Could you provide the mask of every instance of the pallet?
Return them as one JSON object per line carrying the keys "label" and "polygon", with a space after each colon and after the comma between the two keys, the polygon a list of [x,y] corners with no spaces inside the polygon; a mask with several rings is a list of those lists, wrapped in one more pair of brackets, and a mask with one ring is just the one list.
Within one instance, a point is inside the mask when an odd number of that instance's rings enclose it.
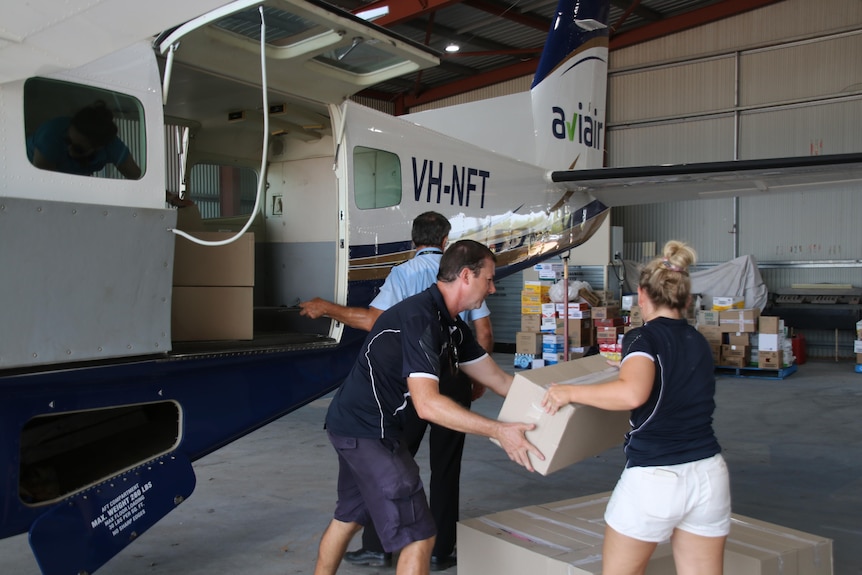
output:
{"label": "pallet", "polygon": [[797,365],[793,364],[789,366],[779,369],[765,369],[748,367],[715,366],[715,375],[723,375],[731,377],[738,377],[779,380],[784,379],[797,371]]}

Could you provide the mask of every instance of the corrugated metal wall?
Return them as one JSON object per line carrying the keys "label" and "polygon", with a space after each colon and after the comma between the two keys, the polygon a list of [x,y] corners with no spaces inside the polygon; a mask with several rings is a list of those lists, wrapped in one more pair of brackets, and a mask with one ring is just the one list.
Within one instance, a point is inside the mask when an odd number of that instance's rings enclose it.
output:
{"label": "corrugated metal wall", "polygon": [[[609,82],[608,164],[622,166],[860,152],[862,111],[862,3],[843,0],[827,1],[815,11],[801,1],[791,0],[612,54]],[[625,258],[637,259],[643,242],[682,239],[697,247],[701,262],[719,263],[740,255],[752,255],[764,265],[763,278],[772,293],[805,282],[862,285],[862,244],[858,221],[862,206],[859,186],[813,194],[790,194],[624,207],[612,212],[612,225],[624,227]],[[850,332],[810,330],[807,335],[812,356],[848,356],[852,340]]]}
{"label": "corrugated metal wall", "polygon": [[[862,150],[862,2],[855,0],[822,0],[815,5],[804,0],[785,0],[750,12],[610,53],[608,99],[607,164],[613,167],[855,152]],[[784,194],[772,197],[704,200],[614,208],[611,225],[623,227],[625,259],[639,259],[652,244],[658,249],[669,239],[685,239],[697,248],[700,262],[713,265],[748,253],[764,264],[762,276],[772,292],[799,283],[829,283],[862,285],[862,244],[858,214],[862,213],[862,189],[853,188],[816,194]],[[521,274],[500,282],[507,294],[490,299],[498,341],[507,341],[516,323]],[[434,108],[528,90],[531,77],[525,78],[421,107]],[[835,333],[807,333],[812,354],[830,357],[835,353]],[[839,334],[840,355],[847,355],[847,333]]]}

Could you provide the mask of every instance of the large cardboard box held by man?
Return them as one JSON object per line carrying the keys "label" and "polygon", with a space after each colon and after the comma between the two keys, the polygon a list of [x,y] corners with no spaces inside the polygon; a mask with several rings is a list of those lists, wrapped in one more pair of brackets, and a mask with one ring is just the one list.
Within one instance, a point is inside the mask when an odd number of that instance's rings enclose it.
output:
{"label": "large cardboard box held by man", "polygon": [[[458,525],[458,575],[521,575],[525,573],[547,575],[598,575],[602,573],[602,550],[605,524],[603,518],[610,492],[521,508],[460,521]],[[833,575],[832,540],[740,515],[734,513],[724,555],[724,575]],[[647,565],[646,575],[676,575],[670,541],[660,542]]]}
{"label": "large cardboard box held by man", "polygon": [[498,415],[498,420],[508,422],[536,423],[536,428],[525,435],[545,456],[544,462],[530,454],[531,463],[538,473],[545,475],[597,454],[622,443],[624,436],[630,429],[628,411],[608,411],[592,407],[572,404],[565,406],[552,416],[546,413],[540,404],[550,383],[571,384],[585,384],[609,381],[617,378],[618,370],[608,365],[606,358],[596,355],[516,374],[510,390]]}

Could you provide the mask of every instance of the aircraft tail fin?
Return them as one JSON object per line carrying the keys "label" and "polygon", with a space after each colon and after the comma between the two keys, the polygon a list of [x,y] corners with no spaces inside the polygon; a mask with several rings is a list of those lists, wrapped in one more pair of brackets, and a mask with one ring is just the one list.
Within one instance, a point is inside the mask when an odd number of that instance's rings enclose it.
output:
{"label": "aircraft tail fin", "polygon": [[607,81],[609,0],[560,0],[552,23],[531,89],[531,96],[534,130],[536,141],[536,164],[548,169],[563,170],[602,167],[604,158],[606,93]]}

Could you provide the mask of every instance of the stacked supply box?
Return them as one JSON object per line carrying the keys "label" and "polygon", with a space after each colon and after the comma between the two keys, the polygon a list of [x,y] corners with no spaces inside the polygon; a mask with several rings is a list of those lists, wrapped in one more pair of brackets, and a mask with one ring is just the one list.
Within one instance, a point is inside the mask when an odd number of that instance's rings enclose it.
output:
{"label": "stacked supply box", "polygon": [[[594,495],[505,511],[458,522],[458,571],[460,575],[521,575],[525,573],[548,575],[597,575],[602,573],[602,549],[605,526],[603,516],[610,493],[602,493]],[[725,546],[723,574],[729,575],[833,575],[832,541],[826,538],[739,515],[733,513],[730,533]],[[670,541],[663,541],[655,550],[646,569],[647,575],[676,575]]]}
{"label": "stacked supply box", "polygon": [[[203,246],[178,237],[175,244],[172,308],[172,340],[177,341],[231,340],[253,340],[253,301],[255,241],[253,233],[246,233],[230,244],[219,246]],[[195,236],[206,241],[220,241],[234,236],[234,232],[196,232]]]}
{"label": "stacked supply box", "polygon": [[712,351],[713,361],[715,365],[721,365],[722,360],[721,356],[721,352],[723,341],[723,332],[721,332],[719,325],[719,311],[713,310],[699,310],[697,313],[696,328],[706,339],[709,343]]}
{"label": "stacked supply box", "polygon": [[610,360],[618,362],[621,358],[621,341],[625,328],[625,321],[622,317],[620,307],[613,305],[593,308],[593,314],[596,333],[596,344],[598,345],[600,354]]}
{"label": "stacked supply box", "polygon": [[554,281],[546,280],[525,280],[521,295],[521,329],[516,335],[516,346],[514,362],[514,366],[518,368],[530,368],[536,365],[541,365],[542,347],[542,314],[545,305],[554,305],[550,303],[549,291]]}
{"label": "stacked supply box", "polygon": [[[757,331],[759,315],[759,309],[732,309],[724,311],[719,311],[719,330],[724,336],[726,343],[724,341],[721,348],[721,365],[732,367],[749,367],[751,363],[751,357],[752,349],[750,335]],[[733,339],[727,334],[735,334]]]}
{"label": "stacked supply box", "polygon": [[780,369],[789,365],[793,362],[792,341],[786,337],[784,324],[783,320],[775,316],[760,316],[757,336],[757,359],[758,367],[762,369]]}
{"label": "stacked supply box", "polygon": [[[743,368],[756,367],[762,369],[780,369],[793,363],[794,359],[791,339],[787,337],[783,320],[775,316],[761,316],[758,309],[733,308],[728,310],[698,310],[696,323],[697,329],[711,345],[715,365],[720,366]],[[731,304],[733,298],[727,298],[727,304]]]}
{"label": "stacked supply box", "polygon": [[568,334],[569,358],[573,359],[583,355],[589,347],[594,344],[594,333],[592,315],[592,310],[586,302],[569,302],[565,304],[559,303],[555,305],[556,316],[554,322],[554,334],[561,336]]}

